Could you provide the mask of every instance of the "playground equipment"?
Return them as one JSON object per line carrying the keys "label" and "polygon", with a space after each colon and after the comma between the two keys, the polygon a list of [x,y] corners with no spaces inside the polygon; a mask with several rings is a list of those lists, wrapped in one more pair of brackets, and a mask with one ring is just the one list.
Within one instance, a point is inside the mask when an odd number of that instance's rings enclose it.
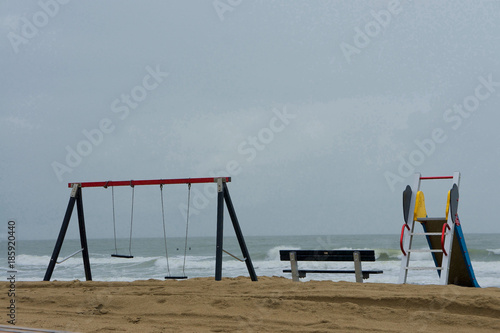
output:
{"label": "playground equipment", "polygon": [[[129,255],[122,254],[118,254],[117,242],[116,231],[115,205],[114,192],[114,187],[111,187],[112,197],[113,224],[114,237],[115,253],[110,255],[113,257],[122,258],[132,259],[133,257],[131,249],[132,245],[132,232],[133,228],[134,206],[134,201],[135,187],[131,185],[132,189],[131,210],[130,224],[129,245]],[[105,185],[104,188],[108,188],[108,185]]]}
{"label": "playground equipment", "polygon": [[188,236],[189,224],[191,196],[191,184],[188,184],[188,196],[187,203],[186,224],[186,228],[184,246],[184,254],[182,270],[182,275],[175,276],[171,275],[169,261],[166,230],[165,215],[164,203],[163,194],[163,183],[160,186],[160,193],[162,216],[162,220],[164,240],[165,253],[167,265],[167,270],[168,274],[164,279],[187,279],[185,272],[186,261],[188,242]]}
{"label": "playground equipment", "polygon": [[[409,270],[436,270],[442,285],[452,284],[471,287],[479,287],[474,274],[458,215],[460,172],[455,172],[453,176],[437,177],[422,177],[420,173],[415,174],[413,187],[407,186],[403,194],[403,212],[405,222],[402,227],[400,242],[401,250],[403,254],[401,264],[399,283],[406,283]],[[440,180],[442,179],[452,179],[452,187],[448,194],[447,205],[444,217],[428,217],[425,207],[425,199],[420,187],[422,180]],[[431,252],[435,267],[418,267],[410,266],[410,255],[416,252]],[[426,236],[429,249],[412,249],[413,236]],[[423,233],[415,232],[415,221],[423,226]]]}
{"label": "playground equipment", "polygon": [[[44,277],[44,281],[50,281],[52,275],[60,253],[75,204],[77,208],[81,249],[59,262],[60,263],[81,252],[83,261],[86,280],[91,282],[92,278],[89,256],[84,215],[82,195],[82,188],[87,187],[95,187],[132,186],[132,202],[129,247],[129,255],[118,254],[116,243],[116,231],[114,213],[114,193],[112,189],[113,209],[113,220],[115,240],[115,253],[111,256],[123,258],[133,258],[131,249],[133,218],[134,190],[134,186],[151,185],[160,185],[162,210],[162,218],[164,229],[165,250],[167,259],[167,263],[168,275],[165,279],[182,279],[187,278],[184,273],[187,244],[187,239],[189,219],[189,209],[191,184],[210,183],[216,183],[218,195],[217,200],[217,225],[216,248],[215,280],[219,282],[222,278],[222,256],[224,251],[223,246],[223,231],[224,203],[226,204],[240,248],[250,276],[253,282],[258,280],[249,254],[246,245],[226,183],[231,181],[231,177],[218,177],[216,178],[161,179],[155,180],[140,180],[95,182],[69,183],[68,186],[71,190],[70,198],[58,237],[48,266]],[[171,276],[168,264],[168,255],[166,243],[165,220],[163,201],[163,185],[170,185],[173,184],[188,184],[188,208],[186,226],[186,236],[183,272],[183,276]]]}

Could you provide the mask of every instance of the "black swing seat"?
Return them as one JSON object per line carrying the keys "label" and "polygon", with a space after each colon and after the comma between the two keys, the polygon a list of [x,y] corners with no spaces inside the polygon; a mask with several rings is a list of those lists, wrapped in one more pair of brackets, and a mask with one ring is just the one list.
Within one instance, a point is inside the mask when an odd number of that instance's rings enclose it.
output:
{"label": "black swing seat", "polygon": [[129,255],[115,254],[111,254],[111,257],[122,258],[130,259],[135,257],[131,255]]}
{"label": "black swing seat", "polygon": [[165,279],[168,280],[172,279],[173,281],[173,279],[177,280],[184,279],[188,279],[188,277],[186,276],[166,276]]}

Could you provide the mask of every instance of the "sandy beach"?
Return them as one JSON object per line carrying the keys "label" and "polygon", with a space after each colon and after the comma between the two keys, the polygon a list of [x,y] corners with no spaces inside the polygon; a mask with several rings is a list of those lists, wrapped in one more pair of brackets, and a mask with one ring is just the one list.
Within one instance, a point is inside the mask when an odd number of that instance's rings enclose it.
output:
{"label": "sandy beach", "polygon": [[[260,277],[259,282],[252,282],[246,276],[217,282],[210,278],[201,278],[182,281],[88,282],[79,281],[61,282],[16,282],[16,325],[21,326],[75,332],[309,332],[357,332],[362,331],[399,332],[500,332],[500,288],[477,289],[452,286],[406,285],[319,281],[295,283],[288,279],[277,277]],[[2,281],[2,307],[6,313],[8,283]]]}

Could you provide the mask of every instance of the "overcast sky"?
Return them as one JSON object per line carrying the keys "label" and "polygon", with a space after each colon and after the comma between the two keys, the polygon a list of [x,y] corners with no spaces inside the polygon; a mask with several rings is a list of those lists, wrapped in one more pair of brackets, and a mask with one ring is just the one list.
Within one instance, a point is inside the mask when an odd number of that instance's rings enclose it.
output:
{"label": "overcast sky", "polygon": [[[9,0],[0,2],[0,139],[0,220],[16,219],[19,239],[56,239],[70,195],[67,182],[221,176],[232,176],[229,188],[244,235],[394,234],[396,240],[403,222],[401,194],[415,171],[427,176],[462,173],[459,212],[465,233],[500,233],[500,221],[495,207],[500,199],[500,131],[500,1],[252,1],[246,0],[194,1],[81,1],[55,0],[25,1]],[[162,231],[159,186],[135,188],[134,237],[159,236]],[[89,238],[112,237],[111,189],[83,189],[83,197]],[[215,235],[216,202],[211,194],[215,185],[192,185],[191,236]],[[168,235],[183,236],[185,223],[181,207],[187,202],[187,186],[179,185],[164,188]],[[443,216],[449,181],[424,184],[429,216]],[[129,231],[131,188],[115,188],[118,237],[127,237]],[[76,237],[76,215],[68,236]],[[0,233],[6,239],[6,222]]]}

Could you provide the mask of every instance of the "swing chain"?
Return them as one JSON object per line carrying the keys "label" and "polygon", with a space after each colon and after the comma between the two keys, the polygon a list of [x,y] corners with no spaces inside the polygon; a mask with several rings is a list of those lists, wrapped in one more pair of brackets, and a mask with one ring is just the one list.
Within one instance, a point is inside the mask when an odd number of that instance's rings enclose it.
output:
{"label": "swing chain", "polygon": [[134,211],[134,200],[135,188],[131,180],[132,193],[131,206],[131,218],[130,227],[129,246],[129,255],[132,256],[131,250],[132,240],[133,223]]}
{"label": "swing chain", "polygon": [[115,208],[114,188],[113,185],[111,188],[112,190],[112,207],[113,219],[113,223],[114,239],[115,251],[116,255],[118,253],[117,246],[116,228]]}
{"label": "swing chain", "polygon": [[189,227],[190,207],[191,187],[191,183],[188,183],[188,198],[187,211],[186,224],[185,243],[184,255],[183,268],[183,274],[185,277],[185,268],[187,252],[188,232]]}
{"label": "swing chain", "polygon": [[167,240],[166,230],[165,219],[164,207],[163,190],[163,184],[160,184],[161,203],[162,213],[163,230],[164,236],[164,240],[165,252],[167,264],[167,271],[169,276],[170,276],[169,259],[168,255]]}

